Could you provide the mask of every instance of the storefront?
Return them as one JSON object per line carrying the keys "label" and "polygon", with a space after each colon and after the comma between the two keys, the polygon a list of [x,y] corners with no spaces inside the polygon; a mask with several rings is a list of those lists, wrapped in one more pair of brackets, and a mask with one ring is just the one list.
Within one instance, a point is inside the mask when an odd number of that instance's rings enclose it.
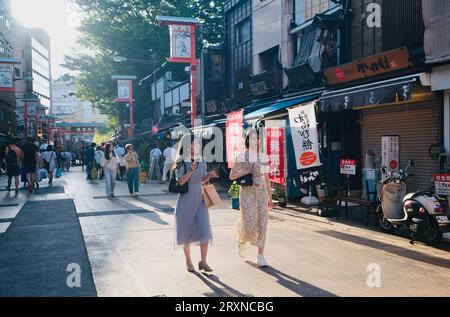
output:
{"label": "storefront", "polygon": [[270,177],[272,184],[281,186],[286,188],[287,199],[297,199],[303,196],[300,191],[301,184],[300,183],[299,171],[297,165],[297,157],[295,151],[289,117],[288,109],[297,108],[307,103],[318,101],[322,91],[316,91],[316,92],[276,101],[258,110],[245,114],[244,117],[245,126],[254,126],[258,121],[264,128],[264,134],[261,135],[261,146],[269,156]]}
{"label": "storefront", "polygon": [[[416,166],[412,172],[413,176],[408,181],[408,191],[428,190],[433,184],[431,180],[433,174],[439,171],[439,150],[442,143],[441,120],[441,99],[428,88],[423,86],[421,80],[422,74],[416,74],[325,93],[321,99],[321,112],[329,119],[324,121],[330,125],[330,114],[339,112],[339,117],[346,116],[355,120],[351,129],[341,128],[340,133],[342,141],[341,146],[335,145],[335,149],[341,148],[341,158],[353,159],[358,162],[358,172],[352,183],[353,189],[361,189],[365,182],[363,169],[374,169],[379,170],[383,167],[393,170],[406,167],[409,160],[416,160]],[[366,155],[369,151],[375,154],[374,164],[366,163]],[[334,156],[327,159],[337,166],[338,150]],[[333,133],[335,137],[339,133]],[[349,141],[352,146],[348,146]],[[356,153],[357,148],[360,152]]]}

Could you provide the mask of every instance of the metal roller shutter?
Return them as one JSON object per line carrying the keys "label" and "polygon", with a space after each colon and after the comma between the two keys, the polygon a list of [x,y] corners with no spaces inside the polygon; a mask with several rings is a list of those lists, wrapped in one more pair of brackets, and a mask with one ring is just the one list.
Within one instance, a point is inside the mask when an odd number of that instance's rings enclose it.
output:
{"label": "metal roller shutter", "polygon": [[439,101],[428,101],[415,104],[411,104],[398,106],[388,106],[380,108],[369,109],[363,111],[363,127],[362,132],[363,148],[364,154],[369,149],[375,149],[377,157],[381,157],[381,137],[385,135],[400,135],[400,162],[402,168],[406,167],[409,160],[414,159],[417,165],[410,172],[415,175],[409,178],[408,183],[408,191],[426,190],[432,186],[431,178],[434,173],[439,171],[439,161],[432,160],[429,156],[428,152],[431,145],[437,143],[441,143],[441,126]]}

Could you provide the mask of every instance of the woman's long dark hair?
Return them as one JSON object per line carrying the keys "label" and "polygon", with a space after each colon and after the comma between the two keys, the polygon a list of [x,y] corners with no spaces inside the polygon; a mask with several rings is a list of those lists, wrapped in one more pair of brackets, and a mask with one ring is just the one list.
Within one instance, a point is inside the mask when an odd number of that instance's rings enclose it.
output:
{"label": "woman's long dark hair", "polygon": [[[113,151],[111,151],[112,144],[108,143],[105,148],[105,158],[108,160],[112,159],[114,156],[115,158],[115,152]],[[112,158],[110,155],[110,153],[112,153]]]}

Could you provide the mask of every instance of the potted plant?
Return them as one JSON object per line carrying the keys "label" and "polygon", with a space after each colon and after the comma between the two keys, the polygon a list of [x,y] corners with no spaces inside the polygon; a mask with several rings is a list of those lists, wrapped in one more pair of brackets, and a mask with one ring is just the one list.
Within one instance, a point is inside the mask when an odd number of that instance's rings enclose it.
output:
{"label": "potted plant", "polygon": [[239,201],[240,193],[240,189],[238,184],[236,183],[238,182],[233,182],[229,190],[229,193],[231,197],[232,203],[232,208],[236,210],[239,210],[240,206]]}
{"label": "potted plant", "polygon": [[140,182],[143,184],[145,184],[147,180],[148,174],[149,166],[147,161],[142,161],[140,165]]}
{"label": "potted plant", "polygon": [[284,209],[287,205],[286,191],[284,187],[282,186],[278,186],[275,190],[275,195],[280,207]]}

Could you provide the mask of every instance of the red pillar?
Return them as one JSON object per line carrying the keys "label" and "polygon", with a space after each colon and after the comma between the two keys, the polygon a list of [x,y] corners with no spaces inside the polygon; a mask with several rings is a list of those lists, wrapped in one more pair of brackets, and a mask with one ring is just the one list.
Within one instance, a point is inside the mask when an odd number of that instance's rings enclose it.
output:
{"label": "red pillar", "polygon": [[192,128],[196,127],[195,126],[195,122],[197,115],[197,91],[198,71],[198,63],[196,62],[192,64],[191,65],[191,116]]}
{"label": "red pillar", "polygon": [[129,81],[130,87],[130,126],[128,135],[130,139],[131,138],[134,136],[134,109],[133,90],[133,81],[131,80]]}
{"label": "red pillar", "polygon": [[57,148],[60,149],[61,149],[61,128],[58,128],[58,133],[57,138],[58,136],[57,144]]}
{"label": "red pillar", "polygon": [[25,100],[24,102],[24,131],[25,129],[24,133],[25,137],[28,137],[28,104]]}

